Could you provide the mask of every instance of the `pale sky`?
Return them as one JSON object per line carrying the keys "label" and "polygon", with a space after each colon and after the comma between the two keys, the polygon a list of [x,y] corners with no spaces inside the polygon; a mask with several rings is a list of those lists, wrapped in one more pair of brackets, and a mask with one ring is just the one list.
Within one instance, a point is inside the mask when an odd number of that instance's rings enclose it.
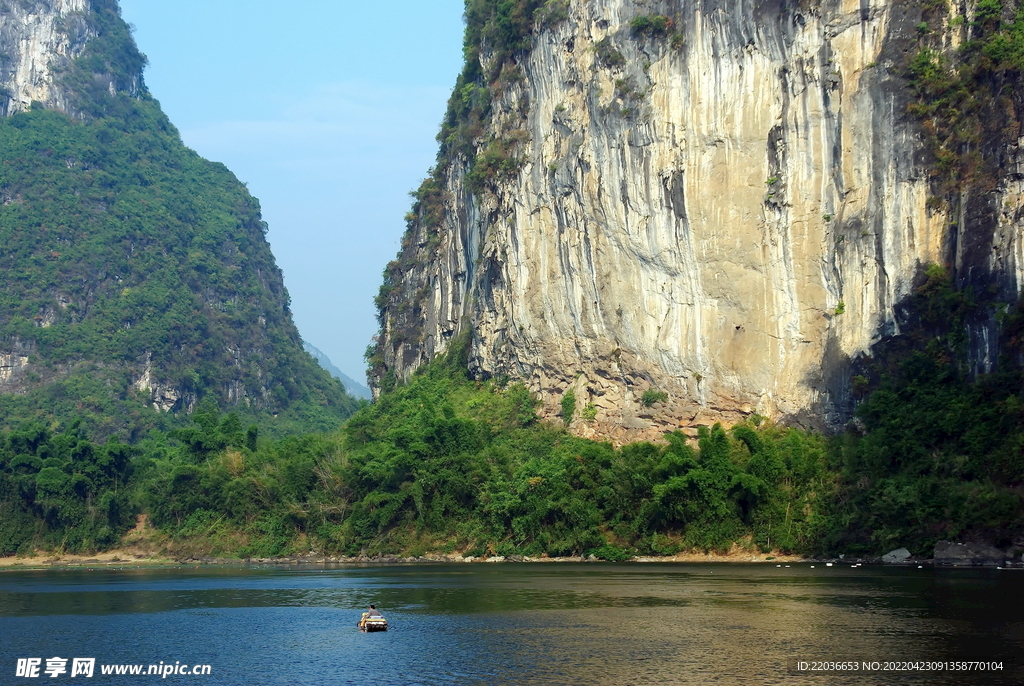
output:
{"label": "pale sky", "polygon": [[385,5],[347,0],[306,0],[295,5],[265,0],[121,0],[123,17],[135,27],[136,42],[149,59],[145,81],[188,145],[206,158],[225,163],[261,202],[269,239],[291,297],[293,314],[303,338],[322,350],[344,372],[361,383],[365,381],[364,351],[377,327],[372,301],[380,284],[383,266],[396,255],[411,202],[408,194],[425,177],[438,152],[435,137],[462,61],[462,0],[394,1]]}

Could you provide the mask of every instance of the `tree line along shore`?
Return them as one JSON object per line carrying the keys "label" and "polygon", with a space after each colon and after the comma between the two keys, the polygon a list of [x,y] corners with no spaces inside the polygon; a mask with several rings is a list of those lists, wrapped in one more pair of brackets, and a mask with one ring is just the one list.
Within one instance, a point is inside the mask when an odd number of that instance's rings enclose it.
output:
{"label": "tree line along shore", "polygon": [[[830,436],[774,424],[756,416],[733,427],[701,427],[696,441],[674,431],[661,444],[635,443],[619,447],[570,435],[564,427],[537,419],[533,396],[521,385],[498,379],[479,381],[467,377],[463,343],[348,419],[338,430],[269,440],[211,401],[199,404],[186,427],[152,432],[132,445],[115,439],[94,444],[75,423],[61,430],[34,422],[0,433],[0,556],[26,555],[38,550],[87,554],[119,547],[145,513],[159,553],[179,558],[421,558],[429,553],[477,558],[591,557],[606,560],[727,552],[738,544],[753,556],[847,557],[873,558],[902,546],[916,559],[930,558],[938,541],[979,542],[1019,558],[1024,507],[1020,492],[1024,466],[1024,408],[1020,369],[1009,365],[1000,373],[974,379],[964,370],[954,325],[944,337],[927,328],[896,355],[882,356],[855,381],[861,392],[856,417],[844,432]],[[947,326],[966,306],[941,270],[934,270],[916,292],[918,310]],[[1024,320],[1019,308],[1006,316],[1008,332]]]}

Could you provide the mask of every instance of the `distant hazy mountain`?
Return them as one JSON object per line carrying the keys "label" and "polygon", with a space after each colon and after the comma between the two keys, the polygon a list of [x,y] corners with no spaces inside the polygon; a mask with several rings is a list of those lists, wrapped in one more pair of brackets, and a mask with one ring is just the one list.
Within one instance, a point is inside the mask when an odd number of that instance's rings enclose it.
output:
{"label": "distant hazy mountain", "polygon": [[307,341],[303,341],[303,346],[305,350],[317,360],[322,368],[341,381],[350,395],[368,400],[372,399],[372,394],[368,387],[355,381],[339,370],[331,361],[327,355],[311,344]]}

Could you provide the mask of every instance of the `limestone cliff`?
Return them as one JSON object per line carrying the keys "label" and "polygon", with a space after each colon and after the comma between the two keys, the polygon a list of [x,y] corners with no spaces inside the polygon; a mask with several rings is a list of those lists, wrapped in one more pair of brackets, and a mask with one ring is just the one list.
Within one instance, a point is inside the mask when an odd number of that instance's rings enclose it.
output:
{"label": "limestone cliff", "polygon": [[[73,110],[71,94],[62,79],[75,58],[82,55],[87,45],[101,33],[102,25],[97,12],[116,11],[116,4],[110,1],[68,0],[9,0],[0,6],[0,116],[27,110],[34,101],[47,107],[67,111]],[[138,68],[129,77],[131,84],[118,84],[115,74],[105,71],[96,72],[92,77],[113,94],[121,88],[137,92],[142,88],[141,59],[139,55]]]}
{"label": "limestone cliff", "polygon": [[[909,114],[908,63],[924,44],[947,48],[971,37],[973,2],[934,12],[939,3],[868,0],[673,0],[553,0],[537,8],[522,48],[499,53],[483,31],[473,53],[491,101],[461,148],[444,138],[437,173],[423,188],[400,255],[385,274],[375,372],[378,385],[405,376],[442,351],[462,328],[472,327],[470,366],[477,375],[521,378],[542,397],[544,414],[557,416],[562,395],[573,387],[579,408],[594,406],[573,420],[575,432],[621,440],[658,437],[662,431],[751,415],[838,427],[849,415],[850,360],[870,353],[873,344],[899,331],[897,309],[924,264],[950,264],[960,281],[978,279],[1007,301],[1015,301],[1022,282],[1021,179],[1015,145],[1003,150],[1006,173],[982,193],[938,191],[921,121]],[[970,335],[978,370],[990,369],[996,357],[994,321],[976,323]],[[477,98],[465,73],[452,102]]]}

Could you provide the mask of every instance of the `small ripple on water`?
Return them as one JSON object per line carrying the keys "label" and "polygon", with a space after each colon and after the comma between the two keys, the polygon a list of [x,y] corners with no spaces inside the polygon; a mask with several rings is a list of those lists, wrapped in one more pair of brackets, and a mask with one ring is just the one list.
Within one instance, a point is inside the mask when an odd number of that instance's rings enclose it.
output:
{"label": "small ripple on water", "polygon": [[[207,685],[365,683],[429,685],[461,684],[800,683],[786,668],[792,659],[940,659],[1012,656],[1024,649],[1024,582],[982,571],[948,574],[941,570],[886,570],[865,568],[829,575],[805,568],[781,569],[742,565],[602,565],[568,566],[492,565],[447,567],[439,565],[323,570],[218,570],[140,574],[57,572],[0,575],[0,669],[17,656],[92,655],[107,663],[183,659],[215,666]],[[385,634],[362,634],[353,627],[361,609],[373,601],[386,609],[393,628]],[[979,675],[984,683],[1016,683],[1018,675]],[[871,683],[896,683],[899,679],[882,675]],[[815,684],[834,683],[827,677],[806,680]],[[931,684],[954,678],[941,675]]]}

